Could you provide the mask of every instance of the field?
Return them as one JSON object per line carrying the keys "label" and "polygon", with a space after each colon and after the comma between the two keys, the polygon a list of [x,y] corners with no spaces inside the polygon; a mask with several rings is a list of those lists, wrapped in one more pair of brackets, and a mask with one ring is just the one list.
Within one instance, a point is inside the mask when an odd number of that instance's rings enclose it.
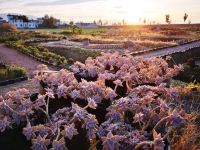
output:
{"label": "field", "polygon": [[[200,70],[199,62],[200,58],[199,51],[200,27],[199,23],[189,25],[157,25],[135,26],[121,26],[103,27],[96,29],[79,29],[75,32],[71,29],[52,29],[20,30],[13,32],[2,32],[0,35],[0,54],[5,55],[0,57],[0,62],[8,60],[16,65],[24,66],[28,73],[30,80],[12,85],[0,87],[0,135],[0,146],[4,149],[14,150],[19,149],[25,150],[31,147],[35,150],[43,150],[47,149],[58,150],[79,150],[81,145],[81,150],[162,150],[166,149],[179,150],[200,150],[200,77],[199,79]],[[155,57],[136,57],[140,54],[145,54],[149,52],[157,52],[158,48],[169,47],[172,49],[178,49],[182,46],[190,50],[176,53],[176,51],[169,56]],[[0,70],[0,81],[6,74],[6,67]],[[17,70],[10,74],[17,74]],[[191,42],[189,46],[184,43]],[[194,43],[194,47],[189,47]]]}

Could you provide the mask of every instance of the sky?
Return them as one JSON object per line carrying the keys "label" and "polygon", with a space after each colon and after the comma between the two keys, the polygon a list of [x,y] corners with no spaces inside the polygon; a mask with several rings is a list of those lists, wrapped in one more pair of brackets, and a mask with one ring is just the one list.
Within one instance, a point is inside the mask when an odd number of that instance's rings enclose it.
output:
{"label": "sky", "polygon": [[48,14],[61,19],[61,20],[69,22],[70,21],[79,21],[90,22],[101,19],[101,20],[106,21],[113,22],[125,20],[128,24],[136,24],[141,23],[145,17],[148,22],[153,21],[157,23],[165,23],[165,14],[170,14],[172,23],[183,23],[183,16],[186,12],[189,16],[187,21],[191,20],[192,23],[200,23],[200,0],[0,0],[0,14],[5,13],[16,13],[34,16],[39,17],[43,16],[44,14]]}

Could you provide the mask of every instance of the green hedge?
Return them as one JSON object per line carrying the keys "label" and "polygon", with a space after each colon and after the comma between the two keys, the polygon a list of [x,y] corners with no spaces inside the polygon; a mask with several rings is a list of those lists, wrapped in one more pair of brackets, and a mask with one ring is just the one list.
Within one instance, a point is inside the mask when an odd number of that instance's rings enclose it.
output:
{"label": "green hedge", "polygon": [[24,68],[15,66],[8,66],[5,68],[0,68],[0,81],[10,80],[22,77],[25,77],[27,73],[27,72]]}
{"label": "green hedge", "polygon": [[10,41],[5,44],[9,47],[11,47],[21,51],[22,52],[26,54],[32,55],[40,59],[47,61],[51,63],[54,63],[58,65],[63,65],[67,64],[67,61],[65,57],[61,56],[51,52],[46,48],[39,46],[32,46],[26,45],[18,41]]}

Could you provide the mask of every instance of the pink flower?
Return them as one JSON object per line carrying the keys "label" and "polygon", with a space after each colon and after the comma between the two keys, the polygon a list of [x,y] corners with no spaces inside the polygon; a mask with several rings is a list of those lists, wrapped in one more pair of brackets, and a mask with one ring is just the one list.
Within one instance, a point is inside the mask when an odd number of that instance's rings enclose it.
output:
{"label": "pink flower", "polygon": [[47,150],[47,148],[50,144],[50,139],[46,139],[47,137],[48,136],[41,137],[40,134],[37,138],[32,140],[32,145],[33,143],[32,149],[35,150]]}
{"label": "pink flower", "polygon": [[65,96],[65,91],[67,91],[67,87],[63,84],[59,85],[61,86],[58,86],[57,90],[57,94],[59,98],[63,96],[65,97],[66,95]]}
{"label": "pink flower", "polygon": [[75,129],[75,124],[74,123],[69,125],[64,125],[64,131],[63,129],[62,134],[66,137],[71,140],[73,137],[73,136],[78,134],[76,127]]}
{"label": "pink flower", "polygon": [[119,142],[125,138],[124,136],[114,135],[113,136],[112,132],[109,132],[106,137],[101,137],[102,141],[103,141],[102,146],[103,144],[103,150],[115,150],[119,149]]}
{"label": "pink flower", "polygon": [[54,99],[55,97],[54,98],[54,93],[52,89],[48,88],[46,90],[46,95],[50,98]]}
{"label": "pink flower", "polygon": [[57,141],[58,140],[54,140],[52,144],[52,148],[49,150],[67,150],[67,147],[65,145],[65,140],[66,139],[62,138],[61,139]]}
{"label": "pink flower", "polygon": [[97,107],[97,105],[95,101],[91,98],[87,98],[88,104],[89,107],[93,109],[96,109]]}
{"label": "pink flower", "polygon": [[117,95],[114,90],[110,88],[106,88],[105,92],[106,94],[105,98],[109,100],[113,100]]}
{"label": "pink flower", "polygon": [[172,59],[172,57],[168,55],[167,57],[166,55],[166,60],[168,61]]}
{"label": "pink flower", "polygon": [[135,114],[136,115],[132,118],[134,119],[134,122],[141,122],[143,120],[144,114],[140,112],[141,113]]}
{"label": "pink flower", "polygon": [[158,134],[154,129],[153,131],[153,135],[154,141],[153,142],[154,150],[164,150],[164,146],[165,146],[163,139],[164,138],[162,138],[160,133]]}
{"label": "pink flower", "polygon": [[121,81],[121,80],[118,79],[113,82],[116,86],[121,86],[122,88],[123,85]]}
{"label": "pink flower", "polygon": [[75,89],[76,90],[73,90],[70,94],[71,98],[75,99],[73,100],[80,98],[81,96],[81,95],[80,91]]}

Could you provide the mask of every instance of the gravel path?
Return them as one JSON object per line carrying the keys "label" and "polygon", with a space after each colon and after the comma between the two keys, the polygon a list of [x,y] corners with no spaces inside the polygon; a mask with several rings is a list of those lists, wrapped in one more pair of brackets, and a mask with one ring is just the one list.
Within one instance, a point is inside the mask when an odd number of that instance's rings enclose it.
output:
{"label": "gravel path", "polygon": [[39,85],[35,84],[32,83],[32,80],[26,80],[28,81],[24,81],[17,83],[5,86],[0,86],[0,95],[4,95],[8,92],[14,90],[22,88],[25,88],[29,90],[31,94],[38,93],[39,87]]}
{"label": "gravel path", "polygon": [[[0,43],[0,62],[3,62],[7,64],[19,66],[23,67],[28,70],[28,75],[30,78],[32,73],[40,63],[41,65],[42,63],[14,49],[6,47],[4,44]],[[33,84],[30,79],[26,81],[24,81],[17,83],[5,86],[0,86],[0,95],[5,95],[8,91],[17,89],[22,88],[27,88],[32,93],[34,93],[38,91],[38,85]],[[52,70],[58,70],[57,68],[50,66],[48,67]]]}
{"label": "gravel path", "polygon": [[[36,67],[40,64],[42,64],[42,63],[36,60],[35,59],[28,56],[14,49],[6,47],[4,43],[3,45],[1,42],[0,47],[0,62],[5,62],[3,63],[19,66],[24,67],[28,72],[30,76],[35,69],[36,71]],[[57,68],[50,66],[48,67],[52,70],[57,70]]]}
{"label": "gravel path", "polygon": [[0,44],[0,51],[1,61],[7,64],[10,64],[23,67],[27,69],[27,70],[30,75],[32,71],[33,72],[40,63],[41,65],[41,63],[30,57],[14,49],[6,47],[4,44]]}

